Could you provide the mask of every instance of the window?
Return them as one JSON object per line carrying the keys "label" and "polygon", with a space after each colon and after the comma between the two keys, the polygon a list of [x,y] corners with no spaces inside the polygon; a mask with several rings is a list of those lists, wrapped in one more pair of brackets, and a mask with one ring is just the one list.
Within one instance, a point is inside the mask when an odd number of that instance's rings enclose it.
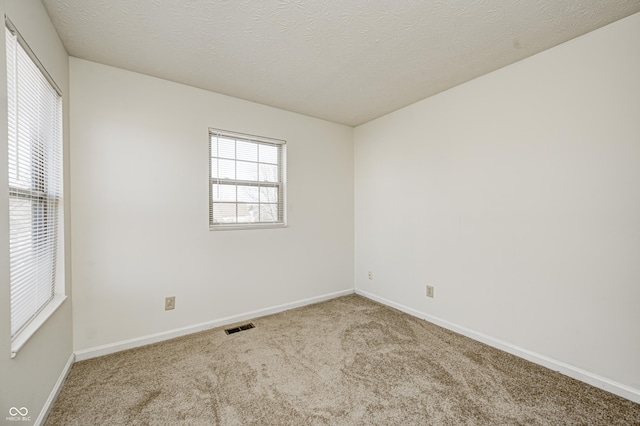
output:
{"label": "window", "polygon": [[257,228],[286,226],[285,195],[284,183],[285,179],[285,141],[230,132],[209,128],[210,152],[210,188],[209,221],[211,230]]}
{"label": "window", "polygon": [[61,272],[62,246],[62,104],[59,90],[8,20],[6,30],[8,133],[8,150],[10,282],[11,336],[13,356],[41,323],[35,319],[50,316],[48,312],[57,293],[56,278]]}

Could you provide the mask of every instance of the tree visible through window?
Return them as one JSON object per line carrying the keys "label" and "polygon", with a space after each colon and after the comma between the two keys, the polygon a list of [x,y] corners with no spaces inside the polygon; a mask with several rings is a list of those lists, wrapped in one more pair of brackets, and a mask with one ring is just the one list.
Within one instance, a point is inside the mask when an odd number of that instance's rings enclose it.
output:
{"label": "tree visible through window", "polygon": [[209,129],[210,147],[210,209],[209,216],[211,229],[227,229],[253,227],[272,227],[285,225],[284,156],[285,142],[278,140],[213,129]]}

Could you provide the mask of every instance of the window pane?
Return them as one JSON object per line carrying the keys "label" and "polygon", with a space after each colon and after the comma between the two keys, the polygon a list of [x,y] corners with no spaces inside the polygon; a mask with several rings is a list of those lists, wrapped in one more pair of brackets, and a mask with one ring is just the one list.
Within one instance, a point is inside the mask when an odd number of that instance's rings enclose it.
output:
{"label": "window pane", "polygon": [[259,208],[257,204],[238,204],[238,223],[253,223],[259,221]]}
{"label": "window pane", "polygon": [[278,165],[260,164],[259,167],[259,181],[278,182]]}
{"label": "window pane", "polygon": [[212,200],[215,201],[236,202],[236,185],[224,185],[212,184]]}
{"label": "window pane", "polygon": [[260,204],[260,222],[276,222],[278,219],[277,208],[277,204]]}
{"label": "window pane", "polygon": [[219,157],[231,159],[235,159],[235,140],[219,137],[218,140],[218,151]]}
{"label": "window pane", "polygon": [[233,160],[227,160],[220,159],[218,162],[218,176],[213,176],[222,179],[236,179],[236,169],[235,171],[236,162]]}
{"label": "window pane", "polygon": [[260,188],[260,202],[263,203],[277,203],[278,201],[278,188],[274,187],[264,187]]}
{"label": "window pane", "polygon": [[[37,133],[37,129],[30,128],[29,123],[24,123],[20,120],[17,120],[22,127],[20,130],[27,134],[19,138],[16,134],[15,124],[11,123],[14,127],[9,129],[9,185],[17,188],[26,189],[30,189],[34,179],[33,175],[35,158],[36,153],[31,145],[32,140],[31,133]],[[10,122],[12,116],[10,114]]]}
{"label": "window pane", "polygon": [[13,340],[55,295],[56,264],[60,241],[57,234],[62,202],[62,176],[61,172],[62,142],[62,116],[61,99],[42,73],[34,59],[17,42],[16,36],[5,30],[7,61],[7,115],[9,219],[9,257],[11,336]]}
{"label": "window pane", "polygon": [[211,157],[210,166],[212,198],[210,210],[211,229],[223,228],[225,224],[241,224],[278,223],[285,211],[283,192],[284,165],[282,163],[284,152],[284,145],[272,143],[270,139],[225,132],[221,130],[210,129]]}
{"label": "window pane", "polygon": [[278,147],[270,145],[264,145],[260,144],[259,147],[259,162],[265,163],[278,164]]}
{"label": "window pane", "polygon": [[221,223],[236,223],[236,204],[230,203],[224,203],[226,204],[218,203],[213,203],[212,210],[213,208],[213,218],[214,222]]}
{"label": "window pane", "polygon": [[237,141],[237,147],[236,145],[237,153],[237,160],[243,160],[257,162],[258,150],[258,146],[256,143],[243,141]]}
{"label": "window pane", "polygon": [[254,186],[238,186],[238,202],[249,202],[258,203],[258,192],[259,188]]}
{"label": "window pane", "polygon": [[258,163],[237,161],[237,180],[255,181],[259,180],[258,179]]}
{"label": "window pane", "polygon": [[211,175],[209,175],[213,178],[217,178],[218,176],[218,159],[211,159]]}
{"label": "window pane", "polygon": [[218,157],[218,152],[217,137],[212,135],[210,141],[210,156],[213,157]]}

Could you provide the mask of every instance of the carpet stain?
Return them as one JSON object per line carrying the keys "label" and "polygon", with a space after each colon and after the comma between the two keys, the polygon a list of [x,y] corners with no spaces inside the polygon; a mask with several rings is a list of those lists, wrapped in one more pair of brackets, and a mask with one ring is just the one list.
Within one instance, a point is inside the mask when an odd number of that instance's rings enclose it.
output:
{"label": "carpet stain", "polygon": [[145,409],[156,399],[163,393],[159,390],[156,390],[148,392],[133,405],[128,409],[133,415],[137,415],[137,414]]}

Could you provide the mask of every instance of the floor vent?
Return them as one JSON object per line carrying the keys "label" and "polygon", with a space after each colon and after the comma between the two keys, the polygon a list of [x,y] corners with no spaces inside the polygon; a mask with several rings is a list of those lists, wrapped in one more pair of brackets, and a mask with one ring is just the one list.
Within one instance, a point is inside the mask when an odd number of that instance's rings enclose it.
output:
{"label": "floor vent", "polygon": [[225,329],[226,334],[231,334],[250,329],[255,328],[255,327],[252,323],[248,323],[240,326],[228,329]]}

